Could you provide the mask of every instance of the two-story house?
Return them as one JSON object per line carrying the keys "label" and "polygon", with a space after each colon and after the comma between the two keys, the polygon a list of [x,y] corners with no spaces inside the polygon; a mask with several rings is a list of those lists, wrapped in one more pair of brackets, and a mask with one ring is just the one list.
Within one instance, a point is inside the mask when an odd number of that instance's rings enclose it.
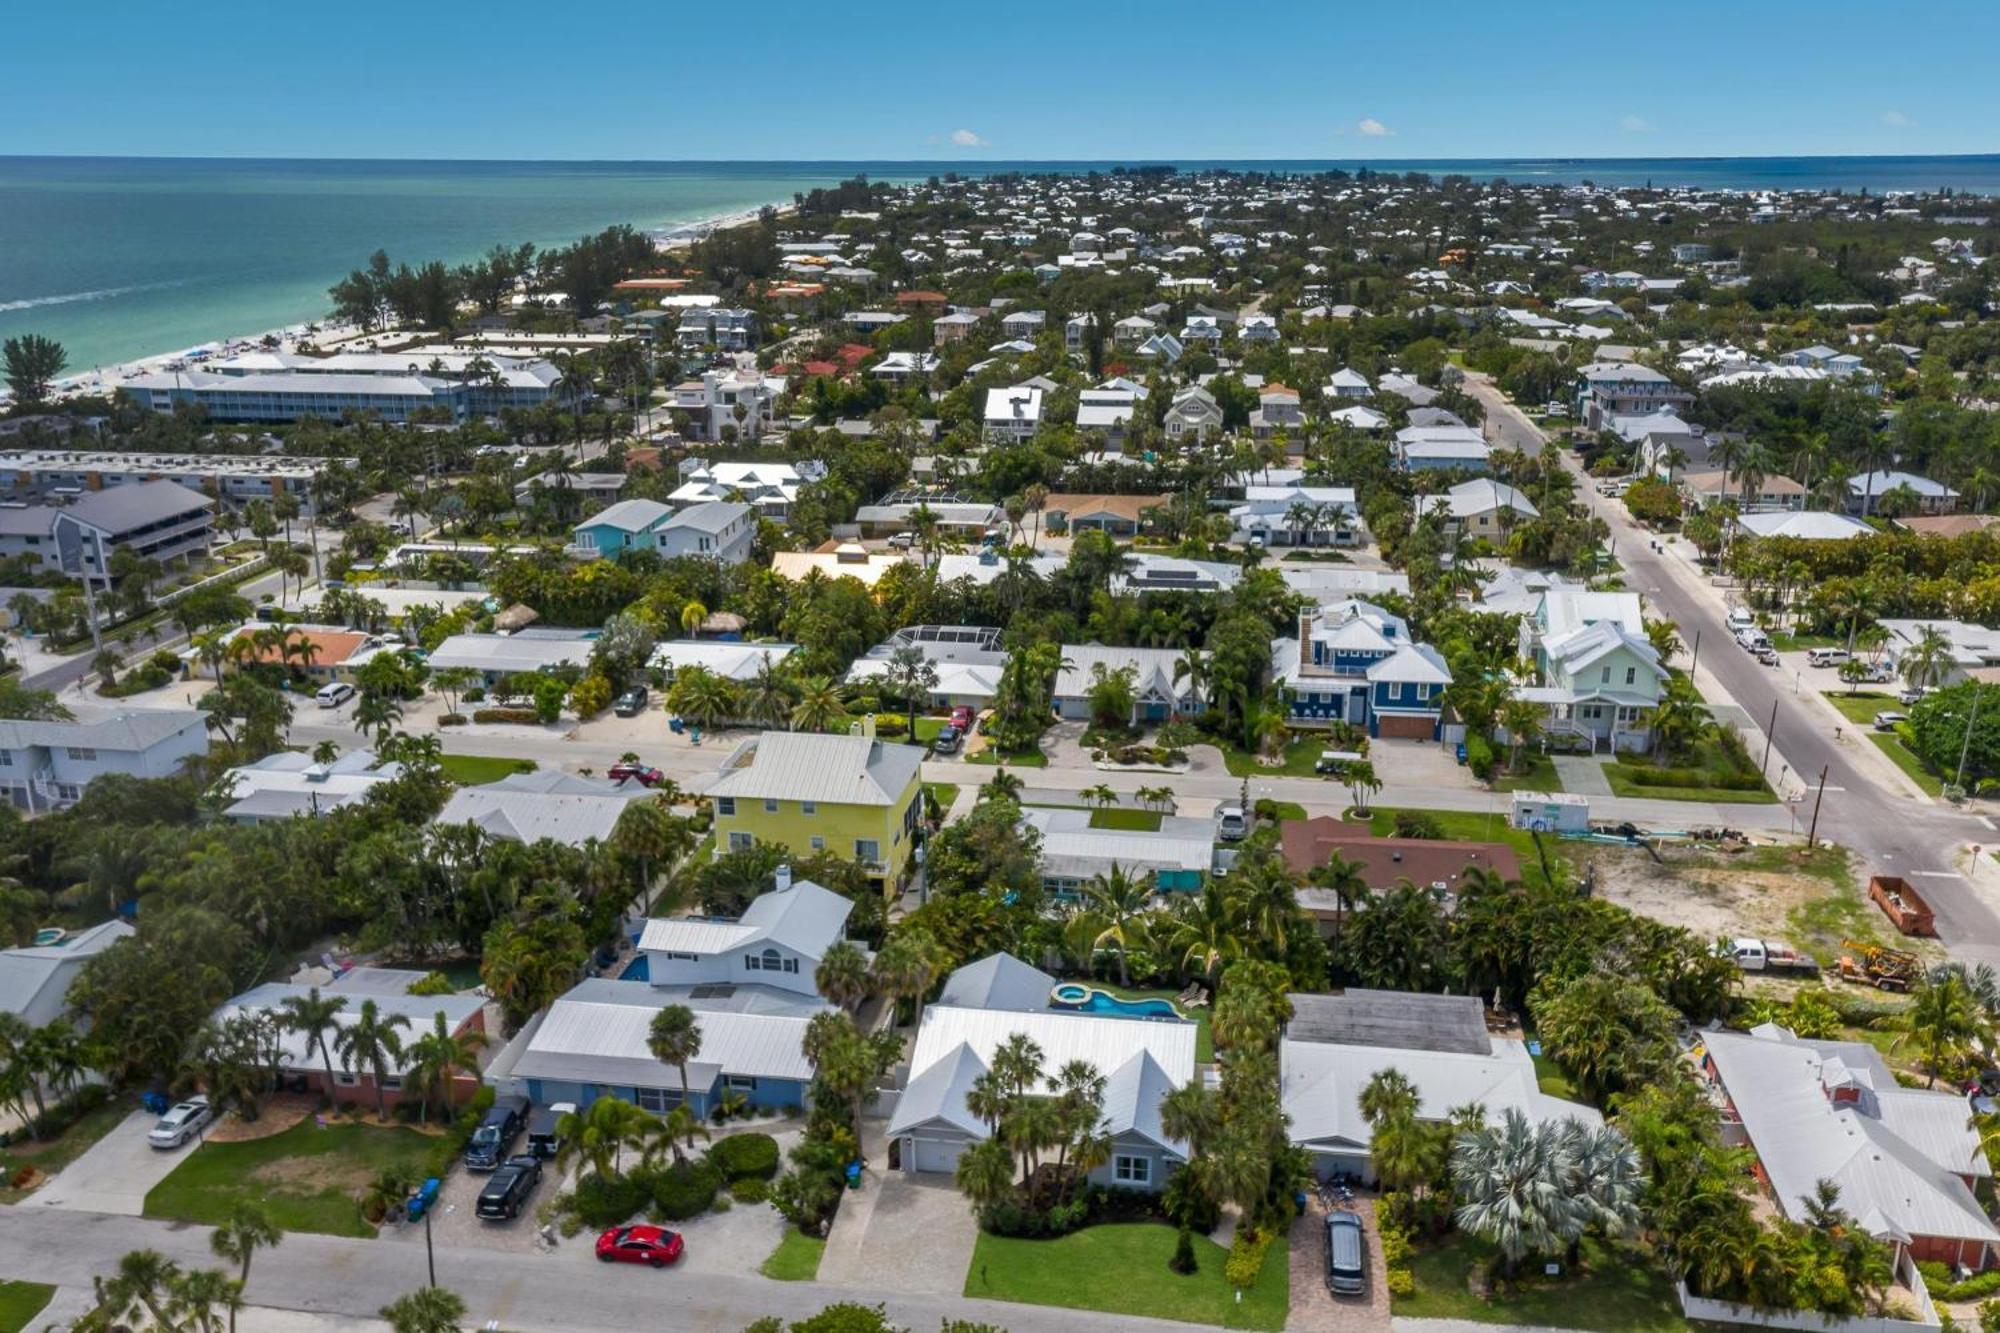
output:
{"label": "two-story house", "polygon": [[1041,388],[1028,386],[988,389],[983,418],[985,439],[995,443],[1023,442],[1031,438],[1040,425],[1043,405],[1043,394]]}
{"label": "two-story house", "polygon": [[713,307],[701,308],[688,309],[683,315],[677,329],[677,341],[683,349],[708,349],[730,351],[754,350],[758,341],[758,326],[756,314],[749,309]]}
{"label": "two-story house", "polygon": [[1533,614],[1521,623],[1521,656],[1532,659],[1542,683],[1521,689],[1519,696],[1545,709],[1544,733],[1586,737],[1594,747],[1616,752],[1645,750],[1652,742],[1652,722],[1669,674],[1646,635],[1637,593],[1553,588],[1543,594]]}
{"label": "two-story house", "polygon": [[1343,367],[1331,375],[1323,391],[1324,397],[1351,400],[1365,400],[1373,396],[1374,389],[1366,377],[1351,367]]}
{"label": "two-story house", "polygon": [[739,744],[706,789],[715,811],[716,856],[762,843],[778,843],[801,856],[827,850],[861,864],[877,887],[898,886],[905,877],[915,845],[922,808],[922,792],[918,777],[923,751],[919,746],[886,743],[875,738],[872,716],[863,721],[858,734],[840,735],[766,731]]}
{"label": "two-story house", "polygon": [[1171,401],[1166,415],[1165,430],[1170,439],[1179,442],[1191,439],[1196,444],[1204,443],[1209,435],[1220,433],[1224,424],[1224,414],[1216,399],[1205,388],[1190,386],[1179,391]]}
{"label": "two-story house", "polygon": [[663,558],[692,557],[730,565],[740,564],[749,559],[756,532],[756,517],[749,504],[727,501],[710,501],[675,511],[652,530],[653,547]]}
{"label": "two-story house", "polygon": [[0,558],[26,560],[44,571],[88,579],[100,589],[111,584],[111,559],[120,549],[160,563],[206,556],[212,539],[214,501],[174,481],[154,480],[90,491],[67,504],[0,503]]}
{"label": "two-story house", "polygon": [[1576,407],[1578,419],[1589,429],[1596,430],[1612,417],[1642,415],[1668,409],[1678,412],[1693,404],[1693,394],[1681,389],[1663,372],[1632,362],[1595,362],[1580,368],[1576,387]]}
{"label": "two-story house", "polygon": [[762,985],[817,998],[816,969],[832,945],[841,941],[853,902],[809,880],[793,880],[789,866],[778,868],[775,890],[755,897],[737,920],[680,917],[648,919],[637,944],[646,964],[647,978],[654,986]]}
{"label": "two-story house", "polygon": [[110,772],[148,780],[176,775],[186,760],[207,753],[208,741],[205,715],[194,709],[137,709],[92,721],[52,721],[0,720],[0,793],[18,809],[33,814],[76,805],[91,781]]}
{"label": "two-story house", "polygon": [[1138,347],[1156,334],[1159,328],[1156,322],[1142,315],[1132,315],[1118,321],[1113,325],[1113,341],[1118,348],[1129,351]]}
{"label": "two-story house", "polygon": [[1302,429],[1304,421],[1298,392],[1282,384],[1266,384],[1259,392],[1259,406],[1250,413],[1250,425],[1253,438],[1261,440],[1269,439],[1281,430],[1296,434]]}
{"label": "two-story house", "polygon": [[1275,640],[1272,646],[1273,666],[1292,720],[1305,724],[1341,722],[1367,728],[1371,736],[1411,739],[1434,739],[1438,732],[1444,692],[1453,679],[1441,655],[1428,645],[1411,643],[1407,623],[1378,605],[1350,598],[1301,615],[1298,637]]}
{"label": "two-story house", "polygon": [[745,439],[758,439],[775,424],[775,402],[786,391],[787,379],[754,371],[704,372],[700,378],[674,386],[669,403],[676,421],[687,438],[700,441],[717,441],[732,434]]}

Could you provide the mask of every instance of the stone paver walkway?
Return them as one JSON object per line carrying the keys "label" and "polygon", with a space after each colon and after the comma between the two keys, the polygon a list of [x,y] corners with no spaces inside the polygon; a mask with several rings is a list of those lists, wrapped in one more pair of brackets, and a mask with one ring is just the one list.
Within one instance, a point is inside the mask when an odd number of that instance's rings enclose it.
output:
{"label": "stone paver walkway", "polygon": [[1566,791],[1593,797],[1610,797],[1615,794],[1603,770],[1602,762],[1598,758],[1589,756],[1559,755],[1551,758]]}

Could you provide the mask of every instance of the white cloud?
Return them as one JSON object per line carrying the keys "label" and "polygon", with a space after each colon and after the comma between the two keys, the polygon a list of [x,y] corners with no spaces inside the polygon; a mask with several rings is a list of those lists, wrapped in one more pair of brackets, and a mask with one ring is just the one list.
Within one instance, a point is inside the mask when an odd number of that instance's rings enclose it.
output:
{"label": "white cloud", "polygon": [[1894,128],[1914,128],[1917,122],[1902,111],[1891,109],[1882,113],[1881,120],[1884,125]]}
{"label": "white cloud", "polygon": [[1360,120],[1355,127],[1355,132],[1365,137],[1393,137],[1394,131],[1378,120],[1371,117],[1367,117]]}
{"label": "white cloud", "polygon": [[1656,126],[1649,120],[1635,114],[1628,114],[1621,119],[1620,124],[1622,129],[1631,133],[1649,133],[1655,130]]}
{"label": "white cloud", "polygon": [[967,148],[976,148],[988,146],[987,141],[972,130],[961,128],[951,132],[949,136],[949,142],[955,146]]}

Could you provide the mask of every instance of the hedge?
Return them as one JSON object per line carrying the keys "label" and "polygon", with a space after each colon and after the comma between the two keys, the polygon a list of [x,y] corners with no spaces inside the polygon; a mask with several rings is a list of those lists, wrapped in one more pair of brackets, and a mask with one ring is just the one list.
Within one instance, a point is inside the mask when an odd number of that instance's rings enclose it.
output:
{"label": "hedge", "polygon": [[617,1175],[607,1178],[592,1172],[578,1179],[573,1195],[574,1210],[586,1227],[601,1228],[622,1223],[639,1211],[646,1203],[647,1191],[646,1181],[627,1175]]}
{"label": "hedge", "polygon": [[538,724],[542,721],[540,714],[533,708],[485,708],[475,710],[472,716],[472,722],[484,724],[493,723]]}
{"label": "hedge", "polygon": [[1758,773],[1745,773],[1716,769],[1655,767],[1622,762],[1606,764],[1607,770],[1615,770],[1615,775],[1635,785],[1684,789],[1706,788],[1739,791],[1763,791],[1765,783]]}
{"label": "hedge", "polygon": [[689,1161],[672,1166],[659,1173],[653,1182],[653,1200],[660,1218],[671,1221],[692,1218],[708,1210],[715,1201],[722,1182],[718,1169],[706,1161]]}
{"label": "hedge", "polygon": [[780,1154],[777,1142],[771,1135],[760,1133],[734,1134],[716,1141],[708,1151],[707,1158],[724,1179],[731,1182],[747,1178],[770,1180],[778,1173]]}

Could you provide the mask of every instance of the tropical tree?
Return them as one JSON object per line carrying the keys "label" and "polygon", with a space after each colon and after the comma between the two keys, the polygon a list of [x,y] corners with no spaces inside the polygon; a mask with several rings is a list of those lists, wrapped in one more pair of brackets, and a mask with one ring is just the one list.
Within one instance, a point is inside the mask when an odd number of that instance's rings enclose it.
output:
{"label": "tropical tree", "polygon": [[1353,798],[1355,811],[1363,815],[1367,814],[1371,797],[1382,789],[1383,784],[1377,775],[1372,764],[1366,761],[1357,761],[1346,764],[1343,776]]}
{"label": "tropical tree", "polygon": [[463,1299],[450,1289],[426,1285],[380,1308],[380,1317],[389,1323],[394,1333],[459,1333],[467,1308]]}
{"label": "tropical tree", "polygon": [[377,745],[384,744],[404,715],[400,702],[388,694],[380,691],[371,690],[363,693],[356,705],[353,716],[354,729],[360,733],[374,732]]}
{"label": "tropical tree", "polygon": [[814,973],[815,985],[820,993],[842,1009],[858,1006],[869,992],[871,982],[867,957],[860,947],[843,939],[828,947]]}
{"label": "tropical tree", "polygon": [[1931,688],[1941,683],[1952,668],[1953,657],[1950,639],[1934,625],[1925,624],[1921,627],[1918,640],[1900,656],[1900,665],[1905,679],[1913,689]]}
{"label": "tropical tree", "polygon": [[1109,946],[1116,950],[1121,986],[1130,986],[1128,956],[1131,948],[1144,942],[1144,926],[1153,906],[1154,886],[1146,877],[1129,874],[1115,860],[1106,872],[1092,877],[1083,887],[1083,897],[1088,911],[1104,924],[1091,941],[1092,951]]}
{"label": "tropical tree", "polygon": [[795,698],[789,718],[792,729],[813,732],[827,732],[847,716],[842,687],[827,676],[810,676],[797,680]]}
{"label": "tropical tree", "polygon": [[305,1051],[308,1059],[316,1048],[325,1062],[327,1096],[331,1097],[336,1082],[333,1063],[334,1039],[340,1032],[338,1017],[345,1007],[344,996],[322,996],[318,986],[313,986],[305,996],[288,996],[278,1004],[278,1014],[286,1029],[305,1037]]}
{"label": "tropical tree", "polygon": [[340,1031],[335,1039],[335,1048],[342,1056],[343,1067],[351,1073],[366,1069],[374,1083],[379,1118],[386,1119],[386,1080],[403,1054],[403,1044],[397,1030],[411,1027],[409,1016],[399,1013],[383,1014],[374,999],[364,999],[354,1022]]}
{"label": "tropical tree", "polygon": [[687,1064],[701,1053],[702,1045],[702,1032],[693,1010],[686,1005],[670,1004],[656,1012],[649,1025],[648,1049],[655,1059],[676,1067],[684,1097],[692,1095],[686,1072]]}
{"label": "tropical tree", "polygon": [[479,1073],[478,1052],[488,1043],[484,1033],[470,1031],[460,1036],[450,1031],[444,1013],[434,1013],[432,1028],[412,1042],[408,1048],[407,1081],[419,1091],[423,1119],[427,1123],[433,1101],[449,1107],[454,1079],[461,1073],[476,1079]]}
{"label": "tropical tree", "polygon": [[33,407],[46,399],[54,383],[62,374],[67,365],[67,354],[62,344],[42,335],[30,333],[8,338],[0,350],[0,365],[4,365],[4,377],[17,403]]}
{"label": "tropical tree", "polygon": [[1571,1223],[1572,1200],[1565,1194],[1558,1145],[1552,1133],[1539,1131],[1518,1108],[1508,1107],[1499,1126],[1486,1127],[1460,1138],[1451,1152],[1451,1174],[1460,1200],[1453,1218],[1460,1228],[1493,1244],[1500,1252],[1507,1277],[1513,1277],[1528,1255],[1555,1253]]}
{"label": "tropical tree", "polygon": [[1921,1049],[1927,1077],[1926,1088],[1933,1087],[1939,1074],[1964,1059],[1983,1029],[1979,1005],[1961,973],[1942,971],[1916,986],[1909,1004],[1902,1012],[1879,1022],[1898,1031],[1894,1044],[1898,1048],[1910,1043]]}
{"label": "tropical tree", "polygon": [[[254,1254],[258,1249],[275,1247],[282,1242],[283,1233],[264,1208],[256,1203],[241,1200],[210,1236],[211,1249],[219,1257],[236,1264],[238,1269],[236,1284],[239,1290],[246,1287]],[[233,1305],[229,1311],[229,1329],[234,1333],[236,1325],[236,1310]]]}
{"label": "tropical tree", "polygon": [[676,1166],[683,1166],[687,1160],[686,1152],[698,1139],[705,1141],[712,1138],[690,1101],[677,1102],[663,1117],[658,1117],[647,1129],[646,1141],[643,1146],[643,1159],[649,1164],[657,1161],[663,1149],[670,1154]]}

